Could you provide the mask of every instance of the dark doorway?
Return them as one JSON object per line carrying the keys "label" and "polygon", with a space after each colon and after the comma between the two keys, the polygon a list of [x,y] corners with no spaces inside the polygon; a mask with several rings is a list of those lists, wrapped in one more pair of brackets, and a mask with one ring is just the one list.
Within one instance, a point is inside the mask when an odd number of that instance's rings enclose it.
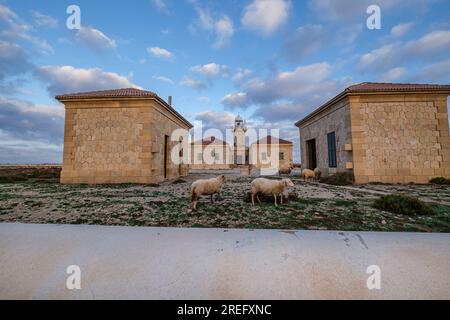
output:
{"label": "dark doorway", "polygon": [[316,144],[316,140],[314,139],[310,140],[309,139],[306,143],[307,159],[307,163],[308,169],[313,170],[316,168],[317,168],[317,163]]}
{"label": "dark doorway", "polygon": [[166,135],[164,138],[164,177],[166,180],[169,174],[169,157],[170,147],[169,140],[169,136]]}

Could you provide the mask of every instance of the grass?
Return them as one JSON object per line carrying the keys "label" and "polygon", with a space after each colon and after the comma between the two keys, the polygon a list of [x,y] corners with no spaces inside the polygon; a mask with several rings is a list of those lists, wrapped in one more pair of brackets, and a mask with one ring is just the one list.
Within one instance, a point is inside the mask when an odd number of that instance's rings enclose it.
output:
{"label": "grass", "polygon": [[434,213],[432,208],[428,205],[416,198],[411,197],[397,194],[383,196],[375,200],[373,206],[374,208],[390,212],[395,214],[399,214],[408,216],[425,215],[431,215]]}
{"label": "grass", "polygon": [[[159,187],[142,185],[100,185],[96,186],[78,185],[63,185],[47,183],[23,182],[10,184],[0,184],[0,222],[115,225],[137,226],[241,228],[262,229],[300,229],[358,231],[407,231],[430,232],[450,232],[450,203],[435,204],[430,206],[432,213],[425,215],[403,211],[405,204],[401,205],[402,210],[382,209],[373,206],[373,196],[366,193],[351,191],[334,186],[313,186],[296,181],[295,196],[281,206],[275,207],[272,200],[253,207],[244,200],[252,178],[241,177],[229,180],[215,204],[210,204],[209,196],[201,198],[197,212],[188,214],[189,203],[188,196],[189,183],[163,184]],[[383,186],[384,190],[412,194],[418,198],[444,198],[450,191],[447,186],[404,186],[400,189],[396,186]],[[399,199],[390,201],[395,204]]]}

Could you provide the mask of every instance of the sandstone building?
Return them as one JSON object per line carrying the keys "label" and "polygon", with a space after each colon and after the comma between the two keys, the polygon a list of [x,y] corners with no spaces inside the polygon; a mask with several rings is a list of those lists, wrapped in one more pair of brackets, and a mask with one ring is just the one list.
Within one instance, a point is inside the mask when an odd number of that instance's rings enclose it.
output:
{"label": "sandstone building", "polygon": [[[270,136],[263,138],[247,147],[247,141],[251,139],[247,136],[248,131],[245,120],[241,117],[237,116],[232,130],[233,136],[233,146],[215,137],[209,137],[202,140],[195,141],[191,143],[191,156],[190,169],[200,169],[209,170],[241,168],[244,169],[274,169],[278,172],[279,169],[286,170],[293,167],[293,146],[292,142]],[[274,149],[277,155],[271,154]]]}
{"label": "sandstone building", "polygon": [[447,104],[447,98],[450,93],[450,85],[370,83],[362,83],[348,88],[297,123],[296,126],[300,129],[302,166],[311,169],[318,167],[326,175],[342,172],[353,172],[356,183],[380,182],[387,183],[428,183],[431,178],[443,176],[450,178],[450,143]]}
{"label": "sandstone building", "polygon": [[[85,183],[92,184],[115,183],[155,183],[185,175],[188,171],[188,166],[184,164],[177,164],[171,161],[171,150],[178,141],[171,141],[171,135],[175,129],[191,129],[192,125],[171,106],[171,98],[168,103],[152,92],[131,88],[125,89],[69,94],[57,96],[56,99],[64,103],[66,112],[63,163],[63,167],[61,175],[61,183]],[[183,149],[178,156],[183,156]]]}
{"label": "sandstone building", "polygon": [[209,137],[202,140],[193,142],[191,144],[191,156],[190,169],[211,170],[231,169],[234,167],[233,158],[233,151],[229,144],[221,140],[214,137]]}
{"label": "sandstone building", "polygon": [[[250,157],[252,161],[254,168],[259,169],[270,169],[273,163],[279,164],[277,166],[277,170],[285,171],[293,168],[293,143],[289,141],[282,139],[277,138],[270,136],[268,136],[252,144],[250,150]],[[272,146],[276,146],[273,149]],[[272,154],[274,152],[277,154]]]}

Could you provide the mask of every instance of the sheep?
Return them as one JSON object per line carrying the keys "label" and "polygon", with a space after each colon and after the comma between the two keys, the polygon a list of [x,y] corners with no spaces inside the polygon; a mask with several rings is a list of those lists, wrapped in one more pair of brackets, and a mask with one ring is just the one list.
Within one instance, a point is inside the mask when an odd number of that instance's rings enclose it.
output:
{"label": "sheep", "polygon": [[192,183],[191,188],[191,200],[192,210],[197,210],[197,204],[198,200],[201,195],[211,195],[211,203],[214,203],[214,197],[213,199],[214,194],[220,194],[221,189],[226,179],[224,175],[215,178],[209,179],[198,180]]}
{"label": "sheep", "polygon": [[322,175],[322,173],[320,169],[319,168],[315,168],[314,171],[314,177],[316,181],[319,181]]}
{"label": "sheep", "polygon": [[313,171],[309,169],[304,169],[302,172],[302,176],[305,182],[311,180],[315,177],[314,171]]}
{"label": "sheep", "polygon": [[281,198],[281,204],[283,204],[283,193],[286,187],[292,187],[294,186],[293,182],[289,179],[277,180],[271,180],[263,178],[258,178],[253,180],[251,184],[251,190],[252,206],[256,205],[254,200],[255,196],[260,205],[261,203],[257,193],[269,194],[274,196],[275,206],[277,206],[277,197],[280,196]]}

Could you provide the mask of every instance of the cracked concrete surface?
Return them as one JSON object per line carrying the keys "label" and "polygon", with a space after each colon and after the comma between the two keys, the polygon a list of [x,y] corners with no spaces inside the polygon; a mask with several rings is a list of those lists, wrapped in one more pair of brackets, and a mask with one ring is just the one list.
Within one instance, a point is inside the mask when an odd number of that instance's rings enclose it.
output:
{"label": "cracked concrete surface", "polygon": [[[0,224],[0,299],[450,299],[450,234],[388,233],[314,231],[194,229],[87,226],[5,224]],[[66,268],[70,265],[78,265],[81,269],[81,290],[66,290]],[[378,265],[381,269],[381,290],[368,290],[366,284],[368,277],[365,270],[372,265]]]}

